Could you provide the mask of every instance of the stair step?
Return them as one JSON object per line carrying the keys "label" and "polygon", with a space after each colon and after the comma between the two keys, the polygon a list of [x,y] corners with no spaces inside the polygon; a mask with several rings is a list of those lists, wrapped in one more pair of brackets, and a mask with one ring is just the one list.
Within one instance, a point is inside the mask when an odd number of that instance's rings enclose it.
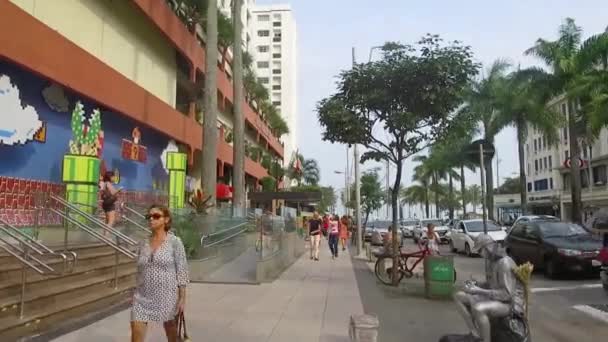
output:
{"label": "stair step", "polygon": [[[113,279],[114,271],[114,260],[110,260],[100,267],[88,270],[85,269],[80,272],[63,276],[26,284],[26,292],[25,299],[26,303],[39,299],[93,283],[99,281],[99,277],[104,277],[108,279]],[[21,284],[19,283],[0,291],[0,317],[8,309],[18,305],[20,301],[21,288]],[[131,274],[136,272],[135,264],[130,260],[121,260],[118,268],[119,276],[122,274]]]}
{"label": "stair step", "polygon": [[[114,263],[115,251],[103,251],[95,253],[87,253],[81,256],[77,259],[77,263],[73,273],[94,269],[98,263],[102,263],[110,260]],[[20,284],[21,280],[21,264],[15,261],[13,265],[3,270],[0,270],[0,289],[16,284]],[[49,279],[61,277],[61,275],[42,275],[33,270],[28,268],[27,271],[27,279],[29,283],[45,279]],[[49,262],[48,265],[54,268],[56,272],[61,272],[63,267],[61,264],[61,260],[54,260],[53,262]],[[125,258],[133,260],[121,254],[119,258],[123,259]]]}
{"label": "stair step", "polygon": [[42,334],[75,317],[82,317],[93,312],[101,310],[118,303],[124,303],[131,298],[131,294],[135,284],[135,275],[130,275],[120,280],[117,290],[105,283],[88,288],[80,294],[75,294],[69,300],[59,300],[53,305],[48,305],[45,307],[40,307],[25,312],[25,316],[22,320],[15,316],[0,319],[0,341],[16,341],[24,337],[32,337]]}

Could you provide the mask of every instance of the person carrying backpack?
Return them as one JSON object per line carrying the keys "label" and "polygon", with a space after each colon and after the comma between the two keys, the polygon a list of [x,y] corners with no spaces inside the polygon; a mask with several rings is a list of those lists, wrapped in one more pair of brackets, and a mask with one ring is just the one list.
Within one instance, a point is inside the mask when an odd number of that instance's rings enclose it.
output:
{"label": "person carrying backpack", "polygon": [[[114,176],[114,172],[108,170],[103,176],[102,180],[100,183],[100,189],[102,204],[102,209],[105,215],[105,222],[109,227],[113,227],[116,219],[116,203],[118,199],[118,194],[122,189],[116,189],[112,184],[112,179]],[[104,231],[104,236],[108,234]]]}

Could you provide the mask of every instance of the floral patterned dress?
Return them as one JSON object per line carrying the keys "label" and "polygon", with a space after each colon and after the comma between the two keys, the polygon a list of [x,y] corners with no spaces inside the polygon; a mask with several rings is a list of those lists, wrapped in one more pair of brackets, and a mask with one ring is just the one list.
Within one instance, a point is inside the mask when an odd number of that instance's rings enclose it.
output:
{"label": "floral patterned dress", "polygon": [[131,314],[131,321],[150,322],[166,322],[174,319],[177,313],[178,287],[185,287],[188,283],[188,266],[184,247],[182,241],[173,234],[168,234],[164,241],[153,254],[148,238],[141,244],[138,252],[136,285]]}

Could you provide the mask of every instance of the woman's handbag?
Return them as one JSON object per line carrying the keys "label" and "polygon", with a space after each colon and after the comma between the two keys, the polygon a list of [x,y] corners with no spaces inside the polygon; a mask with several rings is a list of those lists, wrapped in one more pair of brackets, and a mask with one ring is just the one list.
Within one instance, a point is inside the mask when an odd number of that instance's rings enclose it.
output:
{"label": "woman's handbag", "polygon": [[177,332],[178,336],[177,341],[182,342],[189,342],[191,341],[188,336],[187,331],[185,317],[183,312],[178,315],[177,320]]}

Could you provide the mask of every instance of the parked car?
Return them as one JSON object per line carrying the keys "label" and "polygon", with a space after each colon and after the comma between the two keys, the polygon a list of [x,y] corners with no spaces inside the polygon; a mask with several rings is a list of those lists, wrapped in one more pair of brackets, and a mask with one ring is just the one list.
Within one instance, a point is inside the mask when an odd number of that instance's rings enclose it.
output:
{"label": "parked car", "polygon": [[507,229],[508,233],[516,224],[528,222],[545,221],[551,221],[558,222],[561,220],[560,219],[554,216],[548,215],[526,215],[522,216],[519,216],[515,221],[512,226]]}
{"label": "parked car", "polygon": [[529,261],[538,269],[543,269],[545,274],[549,278],[555,278],[563,271],[586,272],[599,272],[599,266],[594,266],[593,260],[597,257],[602,246],[601,240],[594,236],[578,224],[552,221],[522,222],[513,227],[506,240],[506,252],[518,263]]}
{"label": "parked car", "polygon": [[388,233],[388,227],[393,223],[390,221],[374,221],[367,224],[370,231],[370,241],[372,245],[383,245],[384,236]]}
{"label": "parked car", "polygon": [[426,238],[427,226],[431,223],[435,225],[435,232],[437,232],[440,238],[442,243],[448,243],[449,241],[446,235],[449,230],[449,226],[445,225],[444,221],[440,219],[431,218],[429,219],[422,219],[419,226],[413,230],[413,239],[415,243],[419,243],[422,240]]}
{"label": "parked car", "polygon": [[[474,239],[484,231],[483,220],[479,219],[474,219],[470,220],[460,220],[450,233],[450,247],[453,252],[458,252],[462,251],[469,256],[473,256],[472,250],[474,245]],[[506,236],[505,232],[502,228],[492,221],[487,221],[486,224],[488,233],[497,243],[503,243]]]}
{"label": "parked car", "polygon": [[401,231],[402,229],[403,238],[409,237],[413,237],[413,233],[416,228],[420,226],[420,220],[416,219],[406,219],[401,222]]}

